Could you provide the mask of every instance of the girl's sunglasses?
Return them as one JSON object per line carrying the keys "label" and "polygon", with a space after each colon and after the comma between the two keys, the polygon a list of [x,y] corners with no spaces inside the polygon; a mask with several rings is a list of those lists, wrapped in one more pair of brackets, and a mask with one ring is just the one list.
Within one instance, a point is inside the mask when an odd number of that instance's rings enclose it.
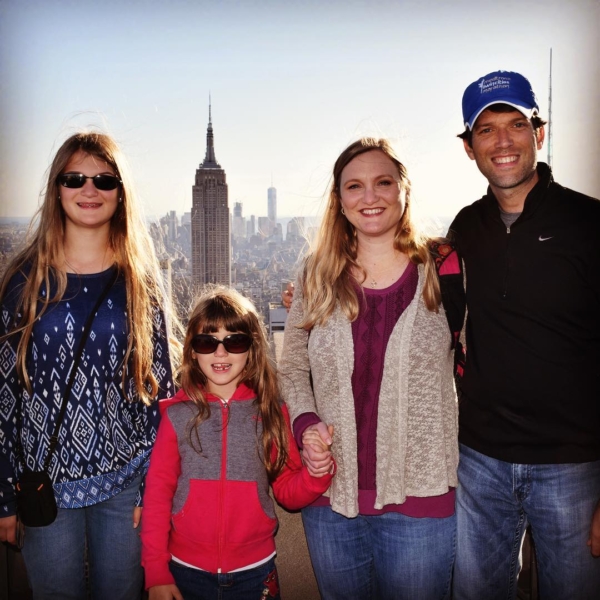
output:
{"label": "girl's sunglasses", "polygon": [[192,338],[191,345],[195,352],[201,354],[208,354],[216,352],[219,344],[223,344],[225,350],[229,353],[237,354],[247,352],[250,348],[252,344],[252,339],[248,334],[241,333],[227,335],[222,341],[214,336],[207,334],[198,334]]}
{"label": "girl's sunglasses", "polygon": [[67,188],[82,188],[84,185],[87,179],[91,179],[94,185],[98,190],[107,191],[114,190],[123,182],[116,176],[108,174],[99,174],[93,177],[87,176],[81,173],[68,173],[59,175],[57,179],[60,185]]}

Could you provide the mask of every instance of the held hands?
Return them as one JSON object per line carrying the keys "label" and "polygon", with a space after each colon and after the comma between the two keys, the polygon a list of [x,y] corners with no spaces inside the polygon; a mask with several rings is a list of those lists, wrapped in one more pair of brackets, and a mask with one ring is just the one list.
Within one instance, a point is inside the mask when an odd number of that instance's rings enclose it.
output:
{"label": "held hands", "polygon": [[175,584],[171,584],[167,585],[163,585],[155,586],[149,588],[149,600],[184,600],[183,597]]}
{"label": "held hands", "polygon": [[326,426],[322,421],[306,428],[303,434],[302,439],[303,448],[302,453],[303,460],[311,476],[316,477],[322,477],[333,470],[334,464],[330,448],[333,440],[334,429],[333,425]]}

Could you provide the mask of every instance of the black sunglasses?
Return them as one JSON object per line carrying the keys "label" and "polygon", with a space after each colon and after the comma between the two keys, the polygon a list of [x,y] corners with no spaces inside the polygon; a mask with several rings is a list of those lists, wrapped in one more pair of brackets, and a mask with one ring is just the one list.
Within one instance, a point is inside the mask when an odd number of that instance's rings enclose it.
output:
{"label": "black sunglasses", "polygon": [[85,175],[81,173],[67,173],[59,175],[57,179],[60,185],[67,188],[82,188],[84,185],[87,179],[91,179],[95,187],[99,190],[108,191],[116,189],[122,182],[117,176],[108,174],[99,174],[93,177]]}
{"label": "black sunglasses", "polygon": [[193,337],[191,343],[194,352],[201,354],[208,354],[216,352],[219,344],[223,344],[225,350],[229,353],[237,354],[247,352],[251,347],[253,340],[248,334],[240,333],[227,335],[222,341],[212,335],[206,334],[199,334]]}

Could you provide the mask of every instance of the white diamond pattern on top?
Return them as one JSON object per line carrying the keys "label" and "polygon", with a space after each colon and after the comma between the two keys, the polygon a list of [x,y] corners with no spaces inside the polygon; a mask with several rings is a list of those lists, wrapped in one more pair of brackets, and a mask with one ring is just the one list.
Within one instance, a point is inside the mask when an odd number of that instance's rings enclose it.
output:
{"label": "white diamond pattern on top", "polygon": [[7,379],[10,371],[13,369],[16,363],[16,353],[7,340],[5,340],[0,349],[0,373],[4,379]]}

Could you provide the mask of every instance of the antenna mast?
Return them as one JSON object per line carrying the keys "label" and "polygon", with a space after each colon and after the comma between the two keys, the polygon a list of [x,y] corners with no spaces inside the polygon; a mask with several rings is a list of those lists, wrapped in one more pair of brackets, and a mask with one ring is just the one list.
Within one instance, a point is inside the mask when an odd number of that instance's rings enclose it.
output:
{"label": "antenna mast", "polygon": [[552,47],[550,50],[550,61],[549,84],[549,89],[548,112],[548,125],[547,129],[548,135],[548,145],[547,149],[548,155],[547,159],[548,165],[552,168],[553,157],[552,138]]}

